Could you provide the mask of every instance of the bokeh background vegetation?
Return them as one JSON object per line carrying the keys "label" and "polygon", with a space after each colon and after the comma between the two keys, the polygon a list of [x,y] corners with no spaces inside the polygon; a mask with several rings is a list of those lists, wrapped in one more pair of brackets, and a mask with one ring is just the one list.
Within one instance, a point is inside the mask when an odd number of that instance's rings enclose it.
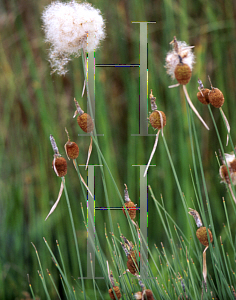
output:
{"label": "bokeh background vegetation", "polygon": [[[74,96],[86,111],[86,96],[81,98],[83,83],[83,72],[81,58],[74,59],[69,65],[69,71],[66,76],[50,75],[51,70],[47,58],[48,45],[44,43],[41,18],[42,11],[51,1],[3,0],[0,4],[0,188],[0,299],[23,299],[29,291],[27,277],[28,273],[36,295],[44,299],[42,287],[37,271],[39,267],[31,241],[37,247],[44,269],[48,268],[57,280],[58,274],[43,240],[44,236],[54,251],[58,240],[67,266],[73,278],[79,276],[67,206],[63,195],[56,210],[45,223],[44,219],[58,195],[60,181],[51,169],[53,154],[48,135],[54,135],[61,153],[65,158],[64,145],[67,140],[64,128],[68,129],[71,139],[78,143],[80,150],[79,163],[85,165],[90,138],[77,135],[82,133],[74,118]],[[183,0],[144,1],[130,0],[111,1],[105,0],[90,0],[92,4],[101,10],[106,22],[106,37],[96,55],[96,63],[113,63],[132,64],[139,63],[139,25],[130,23],[134,21],[157,21],[148,26],[148,84],[157,98],[157,107],[167,115],[167,125],[164,130],[166,138],[182,189],[190,208],[196,201],[190,171],[192,160],[188,120],[184,95],[181,88],[167,89],[172,83],[164,67],[166,53],[170,50],[169,42],[176,36],[178,40],[183,40],[195,47],[196,62],[191,80],[187,87],[191,99],[211,130],[207,131],[196,118],[196,124],[205,176],[217,235],[222,237],[227,250],[227,238],[223,225],[226,221],[222,201],[225,197],[234,240],[235,234],[235,210],[224,185],[220,183],[218,163],[215,154],[219,148],[219,142],[207,107],[202,105],[196,98],[199,77],[205,86],[210,87],[206,75],[210,75],[213,85],[221,90],[225,97],[224,111],[230,123],[232,140],[236,139],[235,97],[236,93],[236,2],[232,0],[222,1],[204,0],[189,1]],[[139,168],[131,166],[147,164],[154,142],[154,137],[133,137],[139,130],[139,68],[105,68],[96,68],[96,112],[97,132],[105,135],[99,137],[100,146],[122,195],[125,182],[128,186],[130,197],[135,203],[139,203]],[[162,196],[167,211],[187,236],[191,238],[187,219],[161,136],[153,162],[156,166],[149,169],[148,181],[158,199]],[[66,181],[74,217],[82,260],[86,262],[86,232],[81,211],[81,202],[86,215],[86,207],[78,178],[70,161]],[[149,196],[148,239],[150,249],[168,243],[161,220],[157,217],[153,202]],[[99,168],[96,172],[95,194],[97,206],[106,206]],[[118,222],[124,235],[129,235],[129,229],[123,211],[111,211],[115,227]],[[120,201],[108,174],[106,174],[110,206],[120,206]],[[96,227],[101,240],[105,239],[104,228],[105,211],[96,211]],[[218,109],[212,108],[215,120],[224,144],[226,140],[226,130]],[[95,147],[89,163],[98,164]],[[227,146],[224,152],[231,152],[233,147]],[[84,179],[88,173],[80,167]]]}

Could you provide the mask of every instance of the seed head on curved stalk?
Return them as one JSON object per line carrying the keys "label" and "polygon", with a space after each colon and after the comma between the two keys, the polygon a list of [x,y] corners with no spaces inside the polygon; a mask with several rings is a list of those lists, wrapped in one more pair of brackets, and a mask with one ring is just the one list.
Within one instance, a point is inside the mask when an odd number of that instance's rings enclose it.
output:
{"label": "seed head on curved stalk", "polygon": [[172,50],[167,53],[165,66],[169,75],[170,75],[172,79],[176,79],[179,83],[168,87],[170,88],[178,86],[183,84],[183,90],[187,100],[191,108],[206,128],[209,130],[209,128],[200,115],[194,106],[189,96],[186,88],[186,84],[190,81],[192,73],[193,65],[195,61],[195,57],[192,51],[193,46],[188,46],[185,42],[179,41],[178,42],[175,36],[173,40],[170,44],[172,44]]}
{"label": "seed head on curved stalk", "polygon": [[162,131],[162,137],[163,135],[163,129],[166,125],[166,116],[164,112],[162,111],[157,110],[156,100],[156,96],[155,98],[152,93],[152,88],[151,90],[150,97],[152,113],[150,113],[149,117],[149,121],[154,130],[158,129],[158,133],[157,131],[155,142],[147,165],[143,176],[144,178],[146,175],[152,159],[156,150],[157,145],[159,136],[160,130]]}

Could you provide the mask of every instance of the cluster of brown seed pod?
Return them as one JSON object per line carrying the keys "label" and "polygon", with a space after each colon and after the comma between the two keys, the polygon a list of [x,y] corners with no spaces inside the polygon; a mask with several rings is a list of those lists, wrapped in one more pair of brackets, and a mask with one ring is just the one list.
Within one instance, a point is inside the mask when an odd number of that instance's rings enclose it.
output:
{"label": "cluster of brown seed pod", "polygon": [[[75,110],[74,118],[78,113],[77,122],[80,127],[84,132],[88,133],[92,132],[94,128],[94,124],[92,119],[91,116],[84,112],[81,108],[76,100],[77,99],[74,99],[76,107],[76,112]],[[60,155],[54,139],[53,138],[54,141],[51,140],[52,145],[54,152],[54,158],[52,164],[52,166],[57,176],[62,177],[66,175],[67,173],[67,163],[65,159]],[[79,153],[79,149],[78,145],[74,142],[70,141],[70,139],[67,130],[66,131],[68,138],[68,140],[64,147],[65,147],[66,154],[69,160],[70,159],[75,159],[78,157]]]}
{"label": "cluster of brown seed pod", "polygon": [[[54,158],[52,164],[52,166],[57,176],[62,177],[64,177],[67,173],[67,163],[66,159],[62,157],[59,153],[56,143],[52,135],[50,137],[51,142],[54,152]],[[78,145],[74,142],[70,141],[70,139],[67,131],[65,128],[68,138],[68,140],[64,147],[67,155],[68,159],[75,159],[78,157],[79,153],[79,149]]]}
{"label": "cluster of brown seed pod", "polygon": [[206,105],[210,104],[217,108],[220,108],[224,103],[224,96],[222,92],[217,88],[216,88],[211,85],[211,90],[204,88],[203,84],[202,84],[201,80],[198,80],[199,84],[199,92],[197,93],[197,97],[200,102]]}

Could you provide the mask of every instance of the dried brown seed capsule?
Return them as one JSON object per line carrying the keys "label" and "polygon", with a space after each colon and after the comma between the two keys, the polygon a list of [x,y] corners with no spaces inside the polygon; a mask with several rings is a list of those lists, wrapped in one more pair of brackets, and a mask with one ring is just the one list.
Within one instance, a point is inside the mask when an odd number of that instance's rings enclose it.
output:
{"label": "dried brown seed capsule", "polygon": [[[121,298],[121,294],[120,290],[118,286],[114,286],[112,290],[112,288],[110,288],[108,292],[109,292],[110,297],[112,300],[116,300],[116,298],[117,296],[117,299],[120,299]],[[116,296],[115,298],[114,292],[113,294],[113,289],[114,291],[116,295]]]}
{"label": "dried brown seed capsule", "polygon": [[183,63],[178,63],[176,67],[174,72],[176,80],[180,83],[180,84],[185,85],[190,81],[192,73],[191,69],[187,64]]}
{"label": "dried brown seed capsule", "polygon": [[[236,161],[235,159],[231,161],[229,161],[227,162],[229,171],[230,173],[231,179],[234,186],[236,183]],[[226,165],[222,165],[220,168],[219,172],[220,176],[226,184],[231,184],[228,172]]]}
{"label": "dried brown seed capsule", "polygon": [[[129,215],[132,220],[134,220],[136,216],[136,205],[130,200],[127,186],[128,185],[124,184],[125,186],[124,194],[124,198],[126,202],[125,201],[125,206],[127,209]],[[125,208],[123,206],[123,212],[125,215],[126,216]]]}
{"label": "dried brown seed capsule", "polygon": [[80,115],[77,118],[77,122],[79,126],[80,126],[83,131],[88,133],[92,132],[94,128],[94,124],[92,119],[91,116],[86,113],[84,113]]}
{"label": "dried brown seed capsule", "polygon": [[209,93],[208,95],[209,101],[214,107],[219,108],[223,105],[224,101],[224,97],[222,92],[217,88],[213,88]]}
{"label": "dried brown seed capsule", "polygon": [[197,93],[197,97],[198,99],[201,103],[206,105],[210,103],[209,100],[208,95],[210,91],[211,90],[207,89],[203,88],[205,89],[200,89],[202,90]]}
{"label": "dried brown seed capsule", "polygon": [[129,255],[126,257],[128,258],[127,265],[128,270],[129,268],[130,273],[134,275],[139,272],[138,267],[136,256],[136,251],[131,251]]}
{"label": "dried brown seed capsule", "polygon": [[[154,297],[152,291],[150,289],[146,289],[143,294],[144,294],[144,299],[150,300],[154,300]],[[145,296],[146,293],[146,298]]]}
{"label": "dried brown seed capsule", "polygon": [[232,172],[236,172],[236,159],[234,159],[234,160],[230,162],[230,171]]}
{"label": "dried brown seed capsule", "polygon": [[[197,230],[196,235],[197,237],[201,243],[205,246],[209,246],[209,242],[208,241],[206,227],[201,227]],[[210,239],[211,244],[213,240],[213,236],[210,230],[208,229],[208,230],[209,235]]]}
{"label": "dried brown seed capsule", "polygon": [[230,181],[227,168],[226,165],[222,165],[220,168],[219,172],[220,176],[223,180],[225,182],[228,184],[230,184]]}
{"label": "dried brown seed capsule", "polygon": [[[136,216],[136,208],[135,204],[131,201],[125,203],[125,207],[127,208],[128,213],[132,221],[133,220],[134,220]],[[123,211],[126,216],[125,208],[124,209],[123,207]]]}
{"label": "dried brown seed capsule", "polygon": [[159,113],[161,113],[163,120],[163,128],[166,124],[166,116],[164,112],[161,111],[157,112],[159,111],[154,111],[150,114],[149,119],[150,123],[153,128],[156,129],[160,129],[162,128],[161,123],[161,118]]}
{"label": "dried brown seed capsule", "polygon": [[66,175],[67,173],[67,163],[65,158],[61,157],[54,157],[54,159],[52,163],[52,166],[54,170],[57,175],[57,176],[62,177]]}
{"label": "dried brown seed capsule", "polygon": [[139,292],[135,293],[135,299],[140,300],[154,300],[154,297],[152,291],[150,289],[146,289],[141,292]]}
{"label": "dried brown seed capsule", "polygon": [[78,145],[74,142],[68,141],[65,145],[66,152],[67,156],[71,159],[76,159],[78,157],[79,153],[79,149]]}

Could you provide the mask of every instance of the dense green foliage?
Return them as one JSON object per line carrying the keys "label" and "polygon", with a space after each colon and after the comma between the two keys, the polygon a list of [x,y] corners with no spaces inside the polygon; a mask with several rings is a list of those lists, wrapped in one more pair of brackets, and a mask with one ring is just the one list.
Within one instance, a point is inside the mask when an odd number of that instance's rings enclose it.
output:
{"label": "dense green foliage", "polygon": [[[206,227],[211,225],[215,246],[209,249],[207,255],[209,281],[214,295],[221,299],[234,298],[225,288],[232,285],[236,288],[235,269],[235,205],[224,184],[220,183],[219,166],[215,153],[223,145],[222,153],[233,151],[233,143],[225,148],[226,130],[219,109],[202,105],[197,99],[198,86],[197,79],[201,79],[206,87],[210,87],[206,75],[210,75],[213,85],[224,93],[225,101],[223,109],[230,123],[232,143],[236,138],[236,120],[234,116],[236,87],[236,1],[188,1],[184,0],[142,1],[133,0],[125,1],[91,0],[92,4],[100,9],[106,21],[106,38],[96,53],[96,63],[139,64],[139,26],[131,21],[157,21],[148,26],[148,86],[156,97],[158,108],[166,113],[167,124],[164,130],[164,139],[160,136],[158,146],[150,168],[148,180],[157,201],[153,200],[149,191],[148,242],[153,261],[150,257],[150,267],[155,277],[158,273],[155,265],[162,270],[160,285],[149,283],[157,299],[164,297],[162,282],[169,294],[166,299],[174,297],[174,287],[167,281],[184,269],[188,270],[185,280],[190,277],[188,288],[192,299],[200,299],[202,275],[201,265],[203,248],[195,237],[196,226],[187,212],[188,206],[197,209],[201,214]],[[73,98],[77,99],[86,110],[86,96],[81,98],[84,78],[81,58],[74,59],[69,65],[69,72],[64,78],[50,72],[50,66],[47,60],[47,48],[41,28],[41,13],[49,1],[5,0],[0,5],[0,69],[0,171],[0,299],[22,299],[25,291],[30,292],[27,277],[28,273],[35,293],[43,300],[46,296],[37,271],[40,267],[31,242],[37,247],[51,298],[56,299],[55,291],[45,270],[49,269],[63,296],[63,290],[58,271],[43,240],[44,236],[53,252],[60,259],[56,243],[58,239],[69,279],[76,278],[80,275],[66,199],[64,193],[56,210],[45,223],[44,220],[57,197],[61,182],[51,168],[53,153],[48,136],[53,133],[62,156],[66,157],[63,147],[67,140],[65,130],[66,126],[72,140],[78,143],[80,150],[78,164],[85,164],[90,140],[88,136],[77,136],[82,133],[73,116],[75,108]],[[105,135],[98,137],[99,145],[122,197],[125,182],[128,187],[130,197],[134,203],[139,203],[139,168],[132,165],[146,165],[153,146],[155,136],[141,137],[130,136],[139,132],[139,68],[102,68],[96,68],[95,86],[96,98],[96,131]],[[170,50],[169,43],[175,36],[193,46],[196,60],[191,80],[187,86],[190,97],[199,112],[211,129],[206,130],[194,114],[189,111],[182,88],[167,89],[173,83],[164,68],[166,52]],[[86,232],[82,211],[86,214],[86,204],[79,178],[70,160],[66,180],[66,184],[74,219],[77,237],[79,244],[82,267],[86,270]],[[107,222],[108,239],[111,230],[107,211],[96,211],[96,229],[103,250],[109,261],[111,253],[106,243],[104,222]],[[115,237],[119,239],[118,223],[123,234],[132,240],[129,225],[122,211],[111,212]],[[108,170],[104,166],[104,172],[110,206],[115,207],[122,205]],[[106,206],[101,170],[97,169],[95,188],[97,206]],[[163,250],[171,260],[173,255],[178,256],[179,262],[173,262],[173,272],[166,267]],[[104,298],[108,300],[107,283],[98,280],[97,284]],[[85,284],[88,297],[93,298],[93,282],[88,280]],[[90,164],[99,164],[96,146],[94,144]],[[168,150],[176,173],[175,178],[168,154]],[[86,178],[87,172],[80,166],[81,175]],[[176,290],[181,291],[180,281],[176,283]],[[191,266],[186,259],[186,245]],[[173,221],[180,228],[175,232]],[[217,260],[222,269],[214,266]],[[181,192],[176,183],[176,177],[181,187]],[[134,290],[140,290],[136,282]],[[151,127],[148,133],[154,133]],[[96,269],[99,275],[98,261]]]}

